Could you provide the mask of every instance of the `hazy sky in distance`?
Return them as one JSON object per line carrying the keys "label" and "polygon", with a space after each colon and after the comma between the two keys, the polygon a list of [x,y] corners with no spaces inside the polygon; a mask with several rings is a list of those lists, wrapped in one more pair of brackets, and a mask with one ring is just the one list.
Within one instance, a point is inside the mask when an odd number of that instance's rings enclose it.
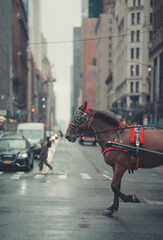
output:
{"label": "hazy sky in distance", "polygon": [[54,83],[54,87],[56,94],[57,103],[56,104],[56,117],[57,121],[65,120],[67,124],[70,120],[70,90],[71,72],[71,68],[73,61],[73,42],[63,43],[50,43],[51,42],[73,41],[73,27],[81,26],[81,0],[41,0],[41,29],[44,36],[49,44],[47,46],[48,53],[48,57],[51,63],[54,64],[53,72],[53,76],[56,78],[56,82]]}

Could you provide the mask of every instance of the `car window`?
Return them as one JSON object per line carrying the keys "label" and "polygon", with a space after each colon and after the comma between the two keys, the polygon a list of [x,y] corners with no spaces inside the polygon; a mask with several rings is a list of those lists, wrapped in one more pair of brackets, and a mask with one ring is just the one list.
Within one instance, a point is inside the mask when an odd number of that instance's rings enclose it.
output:
{"label": "car window", "polygon": [[42,134],[42,130],[39,130],[35,129],[37,130],[33,129],[32,130],[30,129],[22,129],[24,130],[19,130],[24,137],[28,139],[41,139],[43,137]]}
{"label": "car window", "polygon": [[21,140],[13,139],[12,140],[6,139],[5,140],[1,139],[0,142],[0,151],[6,151],[4,150],[9,151],[11,149],[24,149],[26,148],[26,144],[25,140]]}

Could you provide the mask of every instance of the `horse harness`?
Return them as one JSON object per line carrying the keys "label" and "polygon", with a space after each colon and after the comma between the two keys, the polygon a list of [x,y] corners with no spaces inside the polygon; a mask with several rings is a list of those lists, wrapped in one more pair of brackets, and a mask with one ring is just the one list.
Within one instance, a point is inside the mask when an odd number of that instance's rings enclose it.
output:
{"label": "horse harness", "polygon": [[[136,123],[133,125],[131,125],[131,129],[135,129],[132,132],[131,139],[131,143],[133,143],[135,144],[135,148],[129,147],[129,149],[126,149],[123,147],[127,145],[123,145],[122,142],[121,134],[124,128],[122,128],[122,123],[121,123],[115,128],[116,132],[115,141],[109,141],[103,146],[102,147],[102,152],[103,154],[111,150],[116,150],[130,153],[131,154],[129,170],[128,169],[129,173],[134,173],[134,170],[137,170],[139,166],[139,156],[138,158],[139,152],[139,145],[143,143],[143,141],[140,141],[140,135],[144,134],[143,133],[143,127],[140,127],[140,125]],[[88,115],[88,113],[89,109],[87,105],[87,109],[86,107],[85,111],[77,110],[77,111],[74,122],[69,124],[69,127],[75,130],[77,136],[79,136],[79,131],[84,128],[87,127],[89,128],[90,127],[93,129],[96,136],[96,141],[97,139],[97,133],[91,124],[94,119],[93,117],[95,112],[96,111],[92,111],[92,115],[89,120]],[[121,143],[118,143],[118,139],[119,137],[119,142]]]}
{"label": "horse harness", "polygon": [[[113,141],[109,141],[103,146],[102,147],[102,152],[103,154],[107,152],[107,151],[114,150],[116,150],[121,151],[132,154],[131,155],[129,167],[129,171],[128,169],[129,175],[131,172],[134,173],[134,170],[137,170],[139,166],[139,148],[140,144],[143,144],[143,127],[139,127],[141,126],[137,123],[136,123],[132,125],[131,126],[131,144],[132,142],[135,146],[134,148],[129,146],[124,145],[122,144],[121,135],[120,135],[122,131],[122,124],[120,124],[120,128],[117,131],[116,137],[114,142]],[[118,138],[117,137],[118,135],[121,143],[117,143]]]}

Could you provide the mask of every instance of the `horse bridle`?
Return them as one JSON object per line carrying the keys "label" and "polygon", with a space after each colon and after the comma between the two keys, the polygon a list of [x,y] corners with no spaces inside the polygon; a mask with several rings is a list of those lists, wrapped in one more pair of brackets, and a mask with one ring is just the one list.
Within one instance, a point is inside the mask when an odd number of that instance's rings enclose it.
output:
{"label": "horse bridle", "polygon": [[75,130],[77,136],[78,138],[80,129],[84,129],[83,128],[91,126],[92,128],[92,125],[91,124],[94,118],[93,119],[94,112],[92,116],[92,118],[91,116],[89,120],[88,114],[88,110],[86,111],[77,110],[75,118],[74,123],[70,123],[69,126],[71,128]]}

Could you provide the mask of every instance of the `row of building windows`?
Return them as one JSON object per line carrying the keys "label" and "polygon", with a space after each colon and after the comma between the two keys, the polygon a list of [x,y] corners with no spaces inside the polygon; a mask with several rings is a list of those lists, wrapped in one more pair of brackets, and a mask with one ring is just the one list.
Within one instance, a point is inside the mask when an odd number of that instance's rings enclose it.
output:
{"label": "row of building windows", "polygon": [[139,93],[139,82],[130,82],[130,92],[132,93],[137,92],[135,93]]}
{"label": "row of building windows", "polygon": [[140,24],[140,21],[141,13],[139,12],[135,13],[131,13],[131,23],[132,25],[136,24]]}
{"label": "row of building windows", "polygon": [[135,42],[135,38],[136,38],[136,42],[139,42],[140,40],[140,31],[138,30],[136,31],[131,31],[131,42]]}
{"label": "row of building windows", "polygon": [[133,59],[136,57],[136,59],[139,59],[140,55],[140,48],[134,48],[136,49],[132,48],[131,49],[130,58]]}
{"label": "row of building windows", "polygon": [[133,1],[133,6],[140,6],[141,4],[141,0],[136,0],[138,1],[134,0]]}
{"label": "row of building windows", "polygon": [[139,64],[138,66],[137,64],[134,68],[134,65],[130,65],[130,76],[135,76],[133,75],[139,76],[140,74]]}

